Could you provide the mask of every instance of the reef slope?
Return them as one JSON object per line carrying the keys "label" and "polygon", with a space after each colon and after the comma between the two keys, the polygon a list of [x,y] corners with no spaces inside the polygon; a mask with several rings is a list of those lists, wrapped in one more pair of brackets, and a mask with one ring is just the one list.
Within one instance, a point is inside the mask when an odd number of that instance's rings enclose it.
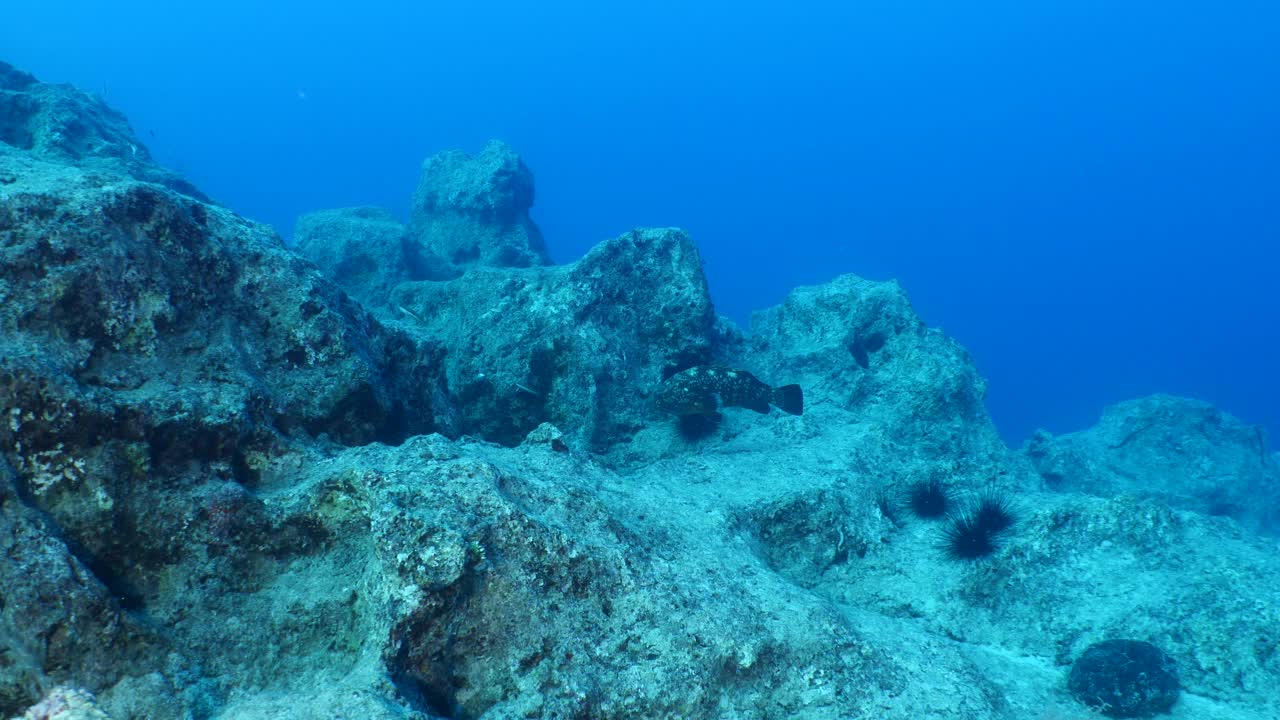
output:
{"label": "reef slope", "polygon": [[[129,163],[140,146],[120,117],[70,87],[46,85],[0,64],[0,102],[84,115],[57,127],[104,161],[42,149],[46,114],[9,115],[0,144],[0,717],[88,703],[110,718],[604,718],[1005,719],[1086,717],[1065,686],[1071,663],[1092,643],[1117,636],[1154,642],[1177,661],[1184,690],[1172,717],[1263,719],[1280,713],[1280,563],[1273,517],[1240,509],[1241,499],[1276,488],[1276,460],[1253,429],[1194,402],[1155,397],[1110,410],[1098,429],[1007,449],[981,405],[986,383],[956,342],[919,321],[900,286],[848,276],[796,292],[741,331],[714,315],[695,245],[678,229],[639,229],[603,243],[576,263],[552,267],[527,219],[533,177],[505,148],[492,146],[477,161],[455,153],[425,165],[422,213],[406,226],[377,209],[326,212],[299,225],[297,250],[155,167]],[[774,383],[803,383],[808,407],[801,417],[730,410],[719,425],[683,426],[652,407],[654,389],[669,373],[702,362],[729,362]],[[898,500],[907,486],[942,481],[962,499],[997,492],[1016,508],[1017,524],[990,558],[958,564],[939,548],[938,524],[912,517]]]}

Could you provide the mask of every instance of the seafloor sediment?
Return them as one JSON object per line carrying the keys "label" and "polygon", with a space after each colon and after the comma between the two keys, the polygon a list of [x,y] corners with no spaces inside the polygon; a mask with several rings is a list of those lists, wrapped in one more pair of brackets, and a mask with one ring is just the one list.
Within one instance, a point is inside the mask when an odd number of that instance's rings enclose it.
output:
{"label": "seafloor sediment", "polygon": [[[899,286],[845,275],[757,314],[745,332],[714,314],[695,243],[679,229],[640,229],[603,242],[576,263],[554,266],[530,217],[534,179],[512,149],[495,142],[474,158],[454,151],[427,161],[407,225],[375,207],[327,211],[300,219],[294,249],[153,163],[122,117],[92,96],[0,65],[0,717],[219,718],[722,718],[1014,720],[1087,717],[1089,710],[1067,686],[1072,663],[1099,640],[1151,642],[1175,663],[1181,688],[1172,718],[1270,719],[1280,715],[1280,470],[1262,432],[1200,402],[1158,395],[1114,406],[1092,430],[1006,448],[983,408],[984,381],[961,346],[919,320]],[[801,383],[807,404],[803,416],[728,408],[719,423],[674,420],[653,405],[656,388],[677,370],[713,362],[745,369],[773,384]],[[910,491],[940,486],[955,509],[996,497],[1015,519],[972,559],[958,518],[921,518]]]}

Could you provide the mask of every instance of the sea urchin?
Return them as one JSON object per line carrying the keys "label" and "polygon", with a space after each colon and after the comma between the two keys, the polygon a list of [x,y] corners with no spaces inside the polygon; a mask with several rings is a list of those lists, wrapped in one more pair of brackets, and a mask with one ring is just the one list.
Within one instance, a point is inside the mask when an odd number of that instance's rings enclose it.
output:
{"label": "sea urchin", "polygon": [[941,532],[940,547],[948,558],[957,561],[972,561],[991,555],[998,549],[1002,536],[1016,523],[1016,515],[1009,500],[1005,496],[992,492],[987,492],[981,496],[973,506],[949,516]]}
{"label": "sea urchin", "polygon": [[934,519],[942,517],[951,509],[954,494],[951,488],[936,478],[917,481],[908,486],[904,494],[906,503],[914,515],[921,518]]}

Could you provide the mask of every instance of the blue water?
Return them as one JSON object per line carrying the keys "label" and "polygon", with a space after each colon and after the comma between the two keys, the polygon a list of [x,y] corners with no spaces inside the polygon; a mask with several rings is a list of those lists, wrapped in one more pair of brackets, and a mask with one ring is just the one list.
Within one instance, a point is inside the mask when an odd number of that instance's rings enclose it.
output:
{"label": "blue water", "polygon": [[887,0],[872,2],[458,2],[239,0],[205,3],[13,0],[0,23],[0,55],[45,80],[76,83],[123,110],[162,163],[179,170],[220,201],[287,234],[299,212],[372,203],[406,215],[421,159],[447,147],[477,151],[490,136],[505,139],[522,153],[538,179],[536,216],[558,261],[572,261],[594,243],[637,225],[682,225],[701,244],[717,306],[734,320],[781,300],[789,289],[847,272],[902,281],[923,317],[963,342],[990,381],[989,409],[1008,440],[1018,442],[1037,426],[1065,432],[1092,424],[1105,404],[1158,391],[1198,397],[1280,435],[1280,154],[1280,7],[1274,1],[982,2]]}

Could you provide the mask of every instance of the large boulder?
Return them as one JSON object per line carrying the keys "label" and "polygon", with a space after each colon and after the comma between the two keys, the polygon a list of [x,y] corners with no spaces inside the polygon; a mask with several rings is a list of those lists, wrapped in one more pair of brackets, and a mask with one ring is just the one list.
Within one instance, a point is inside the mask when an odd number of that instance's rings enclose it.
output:
{"label": "large boulder", "polygon": [[409,241],[406,228],[389,211],[374,207],[354,207],[313,212],[302,216],[296,222],[292,243],[298,252],[316,265],[320,271],[371,310],[385,309],[389,303],[391,290],[399,283],[412,280],[436,279],[449,274],[443,269],[445,264],[427,259],[416,242]]}
{"label": "large boulder", "polygon": [[498,141],[490,141],[480,154],[473,157],[457,150],[442,152],[424,161],[419,186],[413,196],[410,235],[428,256],[441,259],[459,271],[473,266],[492,267],[527,267],[551,264],[542,235],[528,214],[534,202],[533,175],[510,146]]}
{"label": "large boulder", "polygon": [[1230,517],[1254,529],[1280,534],[1280,468],[1268,450],[1265,432],[1201,401],[1165,395],[1156,395],[1108,406],[1098,424],[1087,430],[1055,437],[1043,430],[1031,437],[1023,451],[1050,488],[1108,498],[1125,495],[1156,499],[1169,505],[1208,515]]}
{"label": "large boulder", "polygon": [[[307,547],[316,540],[303,528],[270,525],[252,492],[264,463],[289,443],[350,444],[398,442],[408,435],[447,428],[448,398],[443,391],[439,349],[386,329],[280,242],[271,231],[188,194],[126,174],[127,166],[86,161],[0,142],[0,312],[0,530],[9,544],[0,584],[0,716],[17,713],[38,689],[65,681],[100,689],[126,686],[189,710],[194,707],[173,688],[200,663],[197,651],[173,649],[168,629],[153,624],[147,614],[175,581],[221,593],[243,572],[219,548],[242,541],[264,548]],[[193,540],[193,525],[212,530],[218,548]],[[157,705],[139,716],[178,717]]]}
{"label": "large boulder", "polygon": [[461,414],[461,431],[507,445],[515,445],[540,423],[551,422],[561,428],[575,446],[602,449],[629,438],[655,415],[649,399],[662,380],[674,371],[711,359],[714,316],[698,252],[686,233],[673,229],[638,230],[600,244],[575,264],[519,270],[475,269],[454,281],[405,283],[396,288],[391,299],[412,318],[401,323],[407,333],[438,340],[449,349],[446,360],[448,384]]}
{"label": "large boulder", "polygon": [[[219,208],[156,185],[119,177],[106,178],[64,165],[52,165],[0,147],[0,165],[18,179],[0,191],[0,339],[8,349],[0,364],[9,391],[24,401],[8,410],[17,414],[8,433],[49,423],[48,402],[97,407],[117,433],[125,425],[117,415],[127,406],[148,417],[191,421],[205,428],[202,444],[220,445],[256,418],[286,433],[295,428],[351,444],[391,439],[436,428],[430,385],[437,349],[417,345],[377,324],[367,313],[285,247],[271,231]],[[65,422],[90,435],[86,416]]]}
{"label": "large boulder", "polygon": [[905,293],[896,282],[876,282],[845,274],[821,286],[796,288],[781,305],[755,313],[740,364],[764,370],[775,384],[801,382],[812,406],[829,402],[852,412],[858,423],[874,426],[885,440],[926,455],[992,458],[1004,454],[1004,447],[982,404],[987,387],[967,351],[937,328],[928,328],[913,310]]}

